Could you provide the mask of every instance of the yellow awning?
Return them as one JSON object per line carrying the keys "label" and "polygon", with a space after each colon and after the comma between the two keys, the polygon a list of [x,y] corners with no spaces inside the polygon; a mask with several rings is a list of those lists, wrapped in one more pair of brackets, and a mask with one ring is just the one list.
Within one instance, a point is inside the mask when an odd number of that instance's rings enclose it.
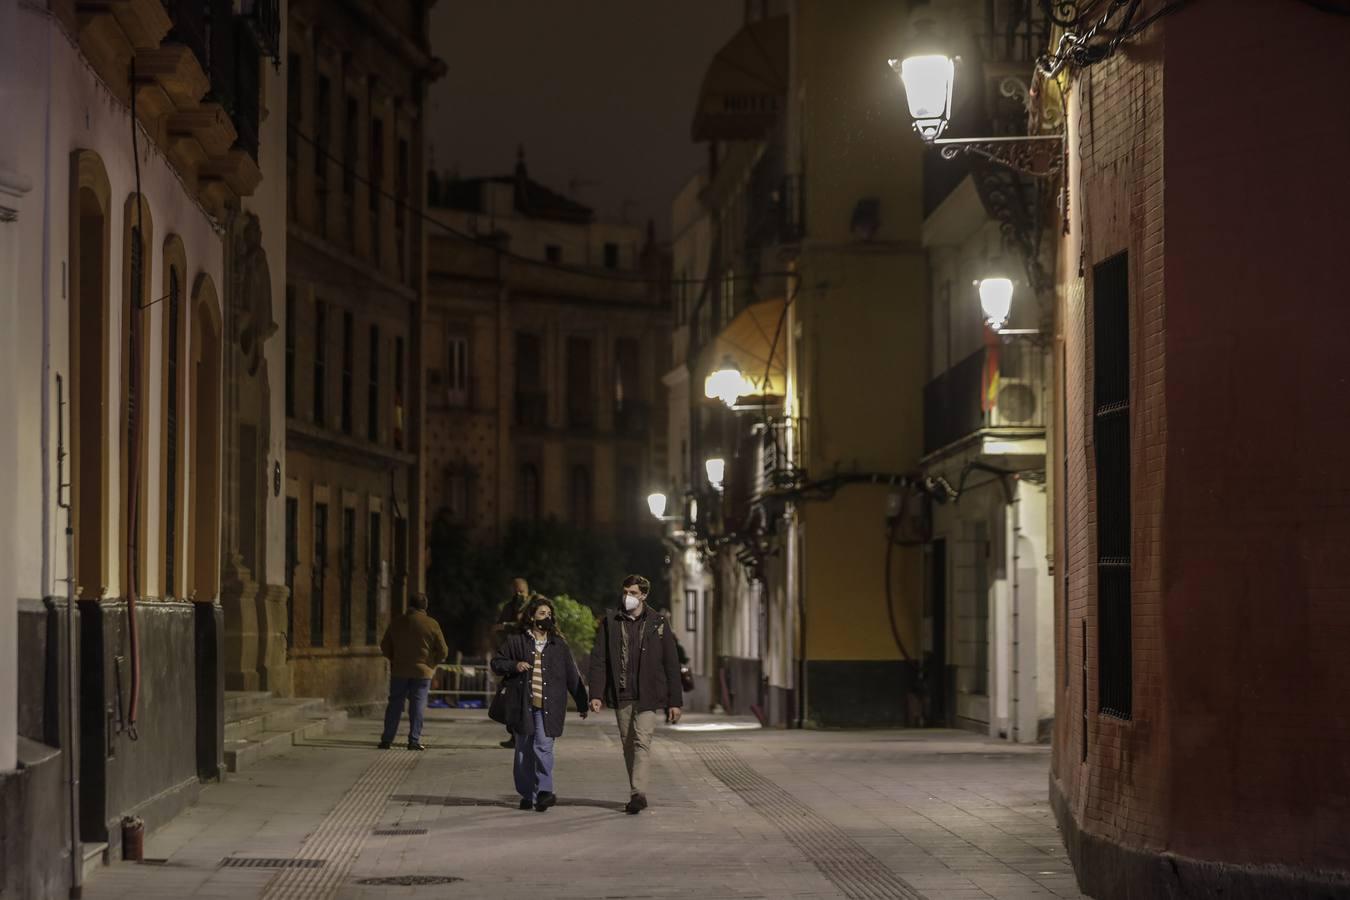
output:
{"label": "yellow awning", "polygon": [[704,378],[727,357],[731,358],[744,375],[756,388],[754,396],[768,395],[783,396],[785,392],[788,335],[784,317],[786,302],[783,297],[758,302],[747,307],[737,314],[704,350],[700,377]]}

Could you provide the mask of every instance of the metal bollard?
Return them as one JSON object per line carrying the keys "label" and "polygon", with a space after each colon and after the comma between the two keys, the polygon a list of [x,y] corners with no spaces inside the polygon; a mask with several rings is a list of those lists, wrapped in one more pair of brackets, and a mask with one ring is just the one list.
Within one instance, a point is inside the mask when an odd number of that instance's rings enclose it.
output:
{"label": "metal bollard", "polygon": [[122,819],[122,860],[139,862],[143,860],[144,846],[144,821],[139,817],[128,816]]}

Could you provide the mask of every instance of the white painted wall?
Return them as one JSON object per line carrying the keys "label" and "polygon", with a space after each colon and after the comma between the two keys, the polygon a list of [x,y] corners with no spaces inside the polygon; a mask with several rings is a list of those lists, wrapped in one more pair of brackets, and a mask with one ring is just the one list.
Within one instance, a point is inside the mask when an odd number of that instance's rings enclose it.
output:
{"label": "white painted wall", "polygon": [[[70,190],[70,154],[77,149],[94,150],[103,160],[111,187],[109,324],[111,332],[106,402],[114,432],[120,419],[123,256],[123,209],[135,187],[129,111],[114,98],[81,57],[76,46],[57,21],[39,8],[19,6],[16,16],[13,71],[25,73],[17,82],[6,74],[6,116],[31,127],[4,130],[16,167],[35,181],[28,203],[33,212],[19,222],[18,312],[12,331],[18,350],[13,356],[15,375],[7,387],[18,439],[15,464],[2,470],[16,478],[14,509],[21,525],[12,543],[17,591],[26,598],[65,594],[65,514],[56,508],[56,400],[53,376],[69,372],[68,298],[66,292]],[[185,189],[177,174],[143,133],[139,142],[142,193],[149,203],[153,228],[147,244],[152,289],[148,300],[158,299],[163,279],[163,244],[170,233],[179,235],[187,252],[187,291],[203,272],[222,290],[222,245],[213,221]],[[120,565],[122,499],[119,494],[120,441],[111,433],[103,438],[109,449],[109,492],[106,498],[110,597],[125,590]],[[161,445],[152,438],[146,447],[150,494],[145,512],[150,540],[145,595],[157,595],[162,560],[155,535],[160,534],[159,484]],[[146,316],[150,379],[147,395],[152,436],[161,417],[160,380],[164,307],[161,303]],[[193,411],[190,405],[181,426],[191,432]],[[181,530],[180,554],[187,551],[186,529]],[[189,334],[192,324],[190,304],[185,304]],[[185,501],[182,516],[190,521]]]}

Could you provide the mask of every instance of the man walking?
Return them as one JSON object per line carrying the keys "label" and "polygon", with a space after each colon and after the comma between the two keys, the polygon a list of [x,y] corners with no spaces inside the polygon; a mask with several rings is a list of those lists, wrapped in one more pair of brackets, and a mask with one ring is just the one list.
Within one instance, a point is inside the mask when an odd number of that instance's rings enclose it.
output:
{"label": "man walking", "polygon": [[382,653],[390,662],[390,687],[383,734],[379,745],[379,749],[390,749],[402,716],[405,699],[409,702],[409,750],[425,750],[421,737],[429,686],[437,664],[445,660],[448,654],[448,647],[439,624],[427,614],[427,596],[419,592],[411,597],[408,611],[390,623],[380,643]]}
{"label": "man walking", "polygon": [[599,712],[606,704],[614,708],[629,777],[630,799],[624,811],[633,816],[649,806],[646,793],[650,749],[660,709],[672,725],[680,720],[683,698],[674,633],[665,615],[646,606],[651,582],[641,575],[630,575],[623,581],[622,609],[607,611],[598,625],[589,668],[589,681],[592,711]]}
{"label": "man walking", "polygon": [[[527,580],[523,577],[517,576],[512,581],[513,594],[499,606],[497,620],[493,629],[493,650],[505,642],[510,635],[522,633],[526,630],[521,621],[527,605],[538,596],[531,593]],[[507,738],[498,745],[507,749],[514,749],[516,745],[516,735],[507,728]],[[490,650],[486,655],[489,659],[493,656]]]}

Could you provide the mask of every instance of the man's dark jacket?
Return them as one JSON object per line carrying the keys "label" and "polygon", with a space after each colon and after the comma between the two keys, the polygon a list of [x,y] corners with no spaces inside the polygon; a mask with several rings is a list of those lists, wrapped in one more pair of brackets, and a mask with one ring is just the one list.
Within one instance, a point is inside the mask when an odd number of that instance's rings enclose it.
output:
{"label": "man's dark jacket", "polygon": [[439,624],[423,610],[410,609],[390,623],[381,641],[381,652],[391,662],[391,676],[418,679],[431,679],[434,675],[436,666],[447,658],[448,647]]}
{"label": "man's dark jacket", "polygon": [[[570,693],[584,718],[589,708],[589,696],[567,643],[559,635],[551,634],[543,651],[543,707],[546,735],[556,738],[563,733],[567,697]],[[533,736],[533,718],[531,711],[532,671],[518,672],[516,664],[521,661],[533,663],[535,638],[529,634],[512,634],[507,637],[490,664],[492,671],[503,678],[509,689],[505,724],[511,732],[524,736]]]}
{"label": "man's dark jacket", "polygon": [[[637,708],[638,712],[684,706],[678,659],[674,634],[666,616],[648,607],[642,624],[637,652]],[[618,679],[624,614],[616,610],[607,610],[598,626],[590,662],[588,683],[592,697],[600,698],[611,707],[618,706]]]}

